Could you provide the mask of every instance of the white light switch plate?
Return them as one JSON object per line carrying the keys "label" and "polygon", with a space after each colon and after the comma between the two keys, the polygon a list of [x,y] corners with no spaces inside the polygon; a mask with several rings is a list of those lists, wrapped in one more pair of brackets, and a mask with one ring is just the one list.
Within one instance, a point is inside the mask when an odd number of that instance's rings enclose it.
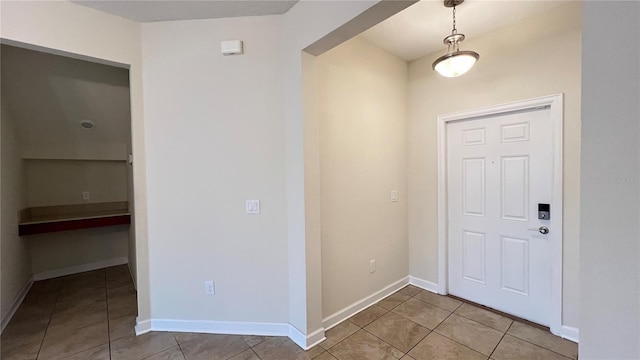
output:
{"label": "white light switch plate", "polygon": [[395,191],[391,191],[391,201],[393,202],[397,202],[398,200],[398,191],[394,190]]}
{"label": "white light switch plate", "polygon": [[261,211],[260,206],[260,201],[258,200],[246,200],[246,214],[260,214]]}

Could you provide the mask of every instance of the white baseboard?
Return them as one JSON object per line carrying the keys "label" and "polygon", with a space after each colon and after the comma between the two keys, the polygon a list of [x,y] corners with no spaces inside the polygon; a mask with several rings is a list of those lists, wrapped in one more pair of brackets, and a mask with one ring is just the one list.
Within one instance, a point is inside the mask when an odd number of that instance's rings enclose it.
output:
{"label": "white baseboard", "polygon": [[114,266],[126,264],[128,263],[128,257],[117,257],[119,258],[114,258],[97,262],[86,264],[76,266],[53,270],[46,271],[38,273],[33,275],[34,280],[37,281],[49,279],[64,276],[100,269],[109,267]]}
{"label": "white baseboard", "polygon": [[579,329],[574,327],[564,325],[563,324],[562,329],[561,337],[576,343],[579,343]]}
{"label": "white baseboard", "polygon": [[362,311],[404,287],[409,283],[409,277],[405,277],[393,283],[373,294],[350,305],[334,313],[323,319],[323,326],[325,330],[328,330],[354,315]]}
{"label": "white baseboard", "polygon": [[206,333],[244,335],[279,336],[289,336],[289,324],[283,323],[264,323],[242,322],[211,321],[205,320],[185,320],[163,319],[150,319],[150,331],[162,331],[183,332]]}
{"label": "white baseboard", "polygon": [[0,334],[2,333],[10,321],[28,293],[30,289],[34,282],[34,277],[30,276],[12,303],[10,308],[8,310],[3,316],[1,322]]}
{"label": "white baseboard", "polygon": [[135,332],[136,336],[142,335],[151,331],[151,320],[146,320],[142,321],[139,317],[136,317],[136,319]]}
{"label": "white baseboard", "polygon": [[434,293],[438,293],[438,284],[413,276],[409,276],[409,284],[410,284],[423,289]]}
{"label": "white baseboard", "polygon": [[308,350],[317,345],[326,339],[325,334],[325,328],[320,328],[308,335],[304,334],[295,327],[289,324],[289,328],[288,337],[304,350]]}
{"label": "white baseboard", "polygon": [[141,321],[138,317],[136,321],[135,331],[136,335],[141,335],[152,331],[167,332],[183,332],[202,333],[221,334],[244,335],[277,336],[287,336],[299,346],[305,350],[309,349],[320,343],[326,339],[324,328],[321,328],[308,335],[304,334],[292,325],[287,323],[269,323],[235,322],[196,320],[154,319]]}

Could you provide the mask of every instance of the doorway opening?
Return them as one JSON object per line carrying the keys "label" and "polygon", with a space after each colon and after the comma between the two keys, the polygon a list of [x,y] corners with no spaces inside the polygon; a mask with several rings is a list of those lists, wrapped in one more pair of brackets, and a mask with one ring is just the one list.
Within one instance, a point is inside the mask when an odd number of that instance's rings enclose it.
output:
{"label": "doorway opening", "polygon": [[[0,54],[2,58],[2,189],[3,198],[2,211],[2,251],[16,260],[9,265],[3,265],[2,282],[3,303],[2,314],[2,327],[6,327],[34,282],[46,282],[59,291],[65,279],[78,278],[80,273],[95,272],[88,279],[99,280],[100,269],[118,269],[104,273],[108,282],[111,273],[130,288],[136,286],[136,245],[133,221],[133,156],[132,152],[130,82],[128,68],[84,60],[25,45],[3,43]],[[127,294],[135,296],[135,289],[127,289]]]}

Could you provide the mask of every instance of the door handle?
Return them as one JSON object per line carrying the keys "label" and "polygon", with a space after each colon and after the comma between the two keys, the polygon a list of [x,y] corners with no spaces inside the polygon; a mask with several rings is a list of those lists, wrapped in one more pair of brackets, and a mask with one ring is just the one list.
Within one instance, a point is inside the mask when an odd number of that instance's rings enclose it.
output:
{"label": "door handle", "polygon": [[549,228],[545,226],[541,226],[538,228],[528,228],[529,231],[537,231],[541,233],[542,234],[548,234],[549,232]]}

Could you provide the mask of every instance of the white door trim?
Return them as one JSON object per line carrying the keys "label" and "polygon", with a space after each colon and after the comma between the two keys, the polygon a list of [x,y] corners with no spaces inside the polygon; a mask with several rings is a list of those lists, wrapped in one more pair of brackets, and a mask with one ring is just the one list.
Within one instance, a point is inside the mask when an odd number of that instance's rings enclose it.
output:
{"label": "white door trim", "polygon": [[[447,144],[446,123],[453,121],[466,120],[505,113],[545,107],[550,107],[550,115],[553,125],[553,166],[552,199],[555,209],[562,209],[563,179],[563,93],[548,96],[477,109],[442,115],[438,116],[437,124],[438,190],[438,293],[444,295],[448,293],[448,289],[447,218]],[[551,229],[562,229],[555,232],[557,240],[552,243],[551,272],[551,306],[550,329],[553,334],[562,335],[562,281],[563,267],[562,210],[552,212],[551,221]]]}

